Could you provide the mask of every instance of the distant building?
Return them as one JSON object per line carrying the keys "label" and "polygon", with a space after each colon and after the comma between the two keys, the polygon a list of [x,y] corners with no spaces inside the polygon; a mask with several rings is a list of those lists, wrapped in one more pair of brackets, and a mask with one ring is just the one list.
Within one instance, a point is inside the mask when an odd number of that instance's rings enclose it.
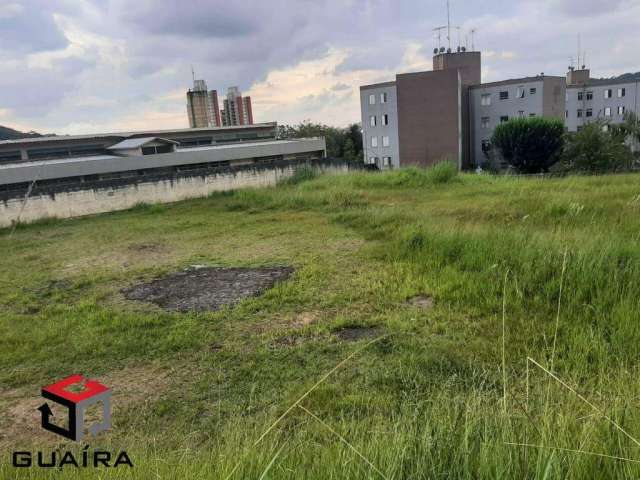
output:
{"label": "distant building", "polygon": [[563,119],[568,131],[573,132],[581,129],[587,123],[598,120],[611,124],[622,123],[627,112],[638,113],[640,93],[640,72],[607,79],[592,79],[588,69],[570,69],[566,76],[540,75],[481,84],[481,52],[468,52],[461,46],[457,51],[438,49],[434,51],[432,71],[398,74],[394,81],[361,86],[360,94],[365,162],[383,169],[414,165],[427,167],[445,159],[455,161],[461,169],[471,169],[489,162],[490,141],[496,125],[513,118],[538,116]]}
{"label": "distant building", "polygon": [[462,169],[471,164],[468,99],[470,86],[480,84],[481,68],[481,52],[437,52],[433,58],[433,71],[397,74],[395,81],[360,87],[365,162],[384,169],[410,165],[428,166],[446,158],[453,161]]}
{"label": "distant building", "polygon": [[539,75],[534,77],[528,77],[475,85],[470,90],[470,129],[472,133],[472,156],[478,166],[488,160],[487,156],[491,147],[490,140],[497,125],[513,118],[534,117],[539,116],[562,119],[564,115],[565,91],[565,77]]}
{"label": "distant building", "polygon": [[251,97],[243,97],[238,87],[229,87],[224,104],[224,110],[222,110],[222,122],[223,126],[249,125],[253,125],[253,115],[251,101]]}
{"label": "distant building", "polygon": [[193,89],[187,92],[187,108],[189,120],[189,124],[191,128],[205,128],[218,127],[222,126],[221,121],[217,92],[216,90],[208,91],[205,80],[194,80],[194,85]]}
{"label": "distant building", "polygon": [[590,70],[584,68],[579,70],[570,69],[567,75],[565,123],[569,131],[573,132],[581,129],[585,124],[597,120],[602,120],[609,123],[615,124],[622,123],[626,112],[638,112],[640,97],[640,72],[633,74],[626,74],[608,79],[598,79],[590,78]]}

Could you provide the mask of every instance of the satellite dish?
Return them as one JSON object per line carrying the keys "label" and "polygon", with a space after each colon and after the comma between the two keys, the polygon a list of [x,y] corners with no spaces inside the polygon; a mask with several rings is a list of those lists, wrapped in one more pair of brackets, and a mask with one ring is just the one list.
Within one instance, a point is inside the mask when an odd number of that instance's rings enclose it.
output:
{"label": "satellite dish", "polygon": [[466,52],[466,47],[462,46],[464,47],[461,47],[461,51],[464,52]]}
{"label": "satellite dish", "polygon": [[451,53],[452,52],[451,48],[448,48],[447,51],[447,53]]}
{"label": "satellite dish", "polygon": [[444,53],[445,51],[445,47],[440,47],[440,53]]}
{"label": "satellite dish", "polygon": [[433,53],[436,54],[437,54],[439,50],[437,49],[439,48],[434,48],[434,49]]}
{"label": "satellite dish", "polygon": [[459,53],[461,50],[460,46],[457,47],[457,52]]}

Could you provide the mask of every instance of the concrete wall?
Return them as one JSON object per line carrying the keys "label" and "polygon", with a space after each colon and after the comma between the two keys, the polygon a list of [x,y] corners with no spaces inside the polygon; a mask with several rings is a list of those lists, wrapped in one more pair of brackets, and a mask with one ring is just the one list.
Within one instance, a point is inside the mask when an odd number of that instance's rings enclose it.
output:
{"label": "concrete wall", "polygon": [[[363,141],[365,164],[372,157],[378,157],[378,168],[389,168],[382,165],[383,157],[391,157],[391,167],[396,168],[400,167],[398,133],[397,96],[395,82],[389,82],[381,84],[361,87],[360,94],[361,113],[363,133]],[[382,114],[388,114],[389,125],[382,125]],[[389,137],[389,146],[384,148],[382,139],[383,135]],[[378,146],[373,148],[370,141],[373,136],[377,137]],[[370,121],[371,116],[376,116],[376,126],[371,128]],[[380,100],[382,92],[387,94],[387,101],[382,104]],[[374,95],[375,102],[372,106],[369,101],[369,95]]]}
{"label": "concrete wall", "polygon": [[[57,192],[37,192],[26,201],[21,197],[0,201],[0,227],[8,227],[17,221],[27,223],[46,218],[67,218],[127,209],[139,203],[169,203],[191,198],[204,197],[213,192],[233,190],[241,188],[273,186],[280,180],[291,176],[300,164],[289,163],[268,167],[245,167],[204,175],[195,175],[129,184],[79,189]],[[325,173],[334,174],[345,172],[354,167],[344,162],[332,161],[317,161],[310,164],[315,168]]]}

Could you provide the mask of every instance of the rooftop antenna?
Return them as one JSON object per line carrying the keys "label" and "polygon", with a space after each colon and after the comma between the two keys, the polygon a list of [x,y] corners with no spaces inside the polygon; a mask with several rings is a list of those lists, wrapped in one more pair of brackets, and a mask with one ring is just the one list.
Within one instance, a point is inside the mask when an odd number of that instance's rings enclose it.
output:
{"label": "rooftop antenna", "polygon": [[582,61],[583,61],[582,67],[583,71],[586,67],[586,50],[585,52],[584,50],[583,55]]}
{"label": "rooftop antenna", "polygon": [[470,31],[471,37],[471,50],[474,51],[475,51],[474,38],[475,38],[476,28],[472,28]]}
{"label": "rooftop antenna", "polygon": [[582,34],[578,33],[577,42],[578,51],[577,62],[577,67],[580,68],[581,62],[580,63],[581,47],[581,35]]}
{"label": "rooftop antenna", "polygon": [[438,32],[436,34],[438,41],[438,48],[442,47],[441,38],[441,34],[442,30],[448,28],[445,26],[441,26],[433,29],[434,32]]}
{"label": "rooftop antenna", "polygon": [[193,82],[195,85],[195,74],[194,70],[193,65],[191,65],[192,77]]}
{"label": "rooftop antenna", "polygon": [[447,0],[447,33],[448,47],[449,51],[451,47],[451,37],[450,10],[450,4],[449,0]]}
{"label": "rooftop antenna", "polygon": [[457,31],[457,42],[458,50],[461,46],[461,27],[457,26],[452,28],[455,28]]}

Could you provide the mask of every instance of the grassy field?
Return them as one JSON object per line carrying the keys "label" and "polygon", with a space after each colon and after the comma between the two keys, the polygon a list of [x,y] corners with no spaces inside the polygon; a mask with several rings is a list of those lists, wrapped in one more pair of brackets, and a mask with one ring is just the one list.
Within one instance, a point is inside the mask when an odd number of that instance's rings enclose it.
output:
{"label": "grassy field", "polygon": [[[318,177],[269,189],[239,191],[171,205],[138,207],[133,210],[73,220],[45,222],[0,232],[1,265],[0,286],[0,478],[85,478],[188,479],[495,478],[638,478],[640,474],[640,245],[640,175],[536,179],[459,175],[442,166],[430,171],[408,170]],[[114,390],[113,429],[87,441],[91,448],[128,451],[134,469],[13,469],[9,453],[16,449],[81,451],[83,446],[64,442],[38,428],[39,387],[78,371],[104,381]],[[296,274],[262,296],[215,313],[169,313],[149,304],[125,301],[122,288],[195,264],[222,266],[292,265]],[[422,305],[410,300],[421,295]]]}

